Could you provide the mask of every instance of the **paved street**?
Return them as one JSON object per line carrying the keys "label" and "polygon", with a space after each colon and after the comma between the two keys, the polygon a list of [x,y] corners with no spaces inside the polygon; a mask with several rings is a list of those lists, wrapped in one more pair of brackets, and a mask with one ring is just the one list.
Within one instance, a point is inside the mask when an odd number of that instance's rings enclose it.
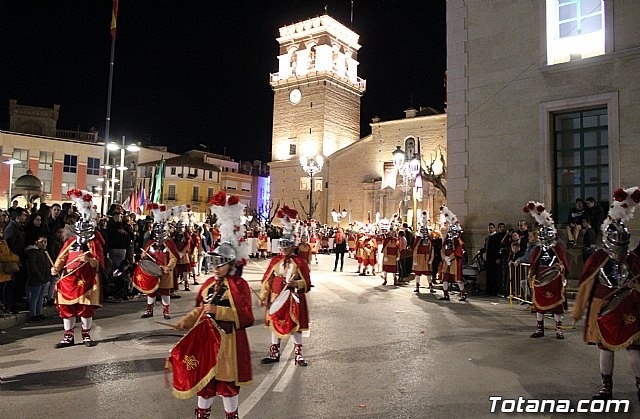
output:
{"label": "paved street", "polygon": [[[304,341],[304,353],[310,365],[305,368],[293,366],[293,343],[284,341],[281,363],[264,367],[258,361],[267,354],[270,333],[262,326],[263,312],[254,298],[255,325],[249,329],[255,381],[240,393],[240,417],[245,419],[294,418],[481,418],[499,415],[490,413],[490,395],[510,399],[570,399],[575,405],[579,399],[588,398],[599,384],[597,350],[581,343],[581,328],[566,330],[566,341],[557,341],[548,318],[547,337],[535,340],[528,337],[535,327],[535,318],[522,306],[510,306],[505,298],[471,297],[468,302],[442,302],[425,290],[417,297],[412,285],[404,287],[380,286],[380,277],[355,275],[355,261],[347,259],[344,273],[333,273],[333,256],[319,255],[320,265],[312,264],[313,289],[309,295],[312,326]],[[159,324],[158,305],[154,319],[140,319],[146,303],[142,300],[107,304],[97,312],[92,335],[99,345],[89,349],[82,345],[54,351],[53,346],[62,336],[61,320],[55,318],[45,322],[9,329],[0,334],[0,419],[21,418],[74,419],[138,418],[173,419],[194,417],[195,398],[181,401],[170,394],[170,375],[164,371],[165,357],[182,334]],[[617,358],[613,392],[617,398],[630,400],[632,412],[604,417],[638,417],[639,407],[626,353]],[[244,276],[257,292],[260,279],[268,261],[250,261]],[[173,322],[192,307],[194,292],[182,292],[183,298],[172,301]],[[531,417],[597,417],[577,414],[536,414]],[[211,418],[222,418],[221,400],[215,400]]]}

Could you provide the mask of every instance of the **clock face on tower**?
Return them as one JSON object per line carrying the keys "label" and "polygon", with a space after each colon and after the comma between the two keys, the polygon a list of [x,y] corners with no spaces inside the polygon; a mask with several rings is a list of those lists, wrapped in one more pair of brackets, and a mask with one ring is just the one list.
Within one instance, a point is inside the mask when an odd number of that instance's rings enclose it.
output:
{"label": "clock face on tower", "polygon": [[301,98],[301,92],[298,88],[294,89],[289,93],[289,99],[292,104],[297,104],[300,102]]}

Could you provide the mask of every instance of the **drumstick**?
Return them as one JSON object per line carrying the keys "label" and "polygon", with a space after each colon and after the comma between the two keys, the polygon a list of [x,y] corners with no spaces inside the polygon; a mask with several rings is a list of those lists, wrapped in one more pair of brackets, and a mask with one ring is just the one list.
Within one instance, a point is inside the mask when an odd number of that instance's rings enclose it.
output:
{"label": "drumstick", "polygon": [[146,249],[140,248],[141,251],[145,254],[151,259],[154,259],[153,255],[152,255],[145,250]]}
{"label": "drumstick", "polygon": [[69,266],[77,261],[81,258],[90,253],[89,251],[88,251],[81,254],[72,261],[66,264],[63,269],[65,269],[69,267]]}
{"label": "drumstick", "polygon": [[88,263],[89,262],[84,262],[82,263],[71,271],[64,275],[61,279],[67,277],[71,275]]}

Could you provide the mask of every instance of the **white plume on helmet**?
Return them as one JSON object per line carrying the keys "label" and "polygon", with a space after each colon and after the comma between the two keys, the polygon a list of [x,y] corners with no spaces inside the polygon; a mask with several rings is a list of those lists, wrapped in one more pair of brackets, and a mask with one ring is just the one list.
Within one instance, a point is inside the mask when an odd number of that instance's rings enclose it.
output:
{"label": "white plume on helmet", "polygon": [[538,224],[542,227],[552,230],[555,235],[557,233],[554,221],[551,214],[545,209],[545,204],[540,202],[534,201],[530,201],[524,206],[523,211],[532,215]]}
{"label": "white plume on helmet", "polygon": [[242,223],[242,219],[245,209],[245,205],[239,203],[239,198],[234,195],[227,196],[224,192],[220,191],[210,199],[211,206],[209,210],[217,216],[217,222],[221,236],[221,240],[232,246],[235,251],[235,264],[246,264],[249,257],[249,247],[245,237],[246,226]]}
{"label": "white plume on helmet", "polygon": [[636,206],[640,203],[640,188],[634,187],[624,189],[620,188],[613,193],[614,201],[609,210],[608,216],[605,219],[601,227],[602,231],[606,233],[608,226],[615,222],[621,222],[623,223],[629,220],[633,217]]}
{"label": "white plume on helmet", "polygon": [[76,189],[72,189],[67,192],[67,196],[73,201],[77,209],[81,216],[81,221],[91,223],[95,225],[97,218],[97,213],[93,206],[93,198],[90,192],[84,190]]}

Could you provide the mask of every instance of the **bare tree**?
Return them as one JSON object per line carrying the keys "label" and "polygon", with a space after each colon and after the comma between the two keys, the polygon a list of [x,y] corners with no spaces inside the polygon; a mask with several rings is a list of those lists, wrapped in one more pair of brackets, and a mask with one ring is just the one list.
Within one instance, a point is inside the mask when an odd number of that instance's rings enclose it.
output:
{"label": "bare tree", "polygon": [[275,218],[280,207],[280,200],[278,200],[274,207],[274,201],[270,199],[270,201],[260,206],[257,215],[260,221],[264,221],[269,224],[272,224],[274,218]]}
{"label": "bare tree", "polygon": [[[307,219],[313,219],[313,215],[315,212],[319,204],[320,200],[320,198],[319,198],[315,200],[315,201],[311,206],[310,211],[306,209],[309,207],[309,204],[305,205],[300,199],[297,199],[298,203],[303,210],[302,212],[309,218]],[[297,211],[297,207],[294,202],[294,208],[295,206]],[[298,211],[299,213],[302,211]]]}
{"label": "bare tree", "polygon": [[[435,188],[441,191],[445,199],[447,195],[446,184],[445,186],[447,171],[447,167],[443,152],[441,146],[438,146],[435,153],[428,164],[425,164],[422,170],[422,175],[423,179],[433,184]],[[434,169],[434,165],[438,159],[442,166],[442,170],[441,173],[436,173]]]}

